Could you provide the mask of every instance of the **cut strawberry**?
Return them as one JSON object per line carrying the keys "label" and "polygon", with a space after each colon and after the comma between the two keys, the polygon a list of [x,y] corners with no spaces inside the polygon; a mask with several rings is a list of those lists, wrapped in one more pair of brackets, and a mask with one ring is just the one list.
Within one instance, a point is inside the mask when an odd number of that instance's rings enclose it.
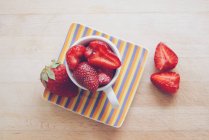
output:
{"label": "cut strawberry", "polygon": [[76,45],[72,47],[67,51],[66,56],[66,60],[68,65],[71,70],[74,70],[76,67],[80,62],[85,52],[86,48],[82,45]]}
{"label": "cut strawberry", "polygon": [[85,58],[86,58],[90,57],[93,52],[92,48],[88,47],[87,46],[85,53],[84,54]]}
{"label": "cut strawberry", "polygon": [[[89,45],[90,49],[86,50],[86,55],[88,59],[89,64],[93,65],[94,66],[100,67],[108,69],[116,69],[121,66],[121,63],[119,59],[111,50],[109,46],[105,42],[96,40],[89,43]],[[91,50],[91,51],[88,50],[92,49]]]}
{"label": "cut strawberry", "polygon": [[96,40],[91,42],[90,41],[89,46],[94,50],[96,50],[102,52],[100,51],[106,52],[106,51],[110,53],[114,54],[112,50],[107,43],[106,43],[102,41]]}
{"label": "cut strawberry", "polygon": [[164,43],[160,42],[157,46],[155,53],[154,59],[156,68],[160,70],[161,71],[165,71],[173,69],[177,64],[178,62],[178,58],[176,54],[166,45]]}
{"label": "cut strawberry", "polygon": [[105,53],[101,52],[95,52],[95,53],[91,55],[88,59],[89,64],[100,67],[110,69],[116,69],[121,66],[121,63],[119,59],[116,55],[106,52]]}
{"label": "cut strawberry", "polygon": [[89,47],[90,46],[94,49],[106,49],[104,50],[108,49],[111,50],[111,49],[108,44],[102,41],[96,40],[92,41],[89,43]]}
{"label": "cut strawberry", "polygon": [[170,94],[174,94],[179,88],[180,79],[180,75],[178,73],[172,72],[163,72],[159,73],[156,73],[152,74],[150,78],[153,84],[161,90],[165,92]]}

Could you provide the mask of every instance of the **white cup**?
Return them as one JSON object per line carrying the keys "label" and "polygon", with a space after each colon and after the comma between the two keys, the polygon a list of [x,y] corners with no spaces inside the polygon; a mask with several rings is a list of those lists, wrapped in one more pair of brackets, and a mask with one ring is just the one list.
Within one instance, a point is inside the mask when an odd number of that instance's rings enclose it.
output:
{"label": "white cup", "polygon": [[[97,91],[104,91],[113,108],[118,108],[120,106],[117,98],[112,88],[112,86],[115,82],[117,78],[119,75],[121,67],[117,68],[114,76],[110,82],[106,85],[97,89]],[[104,42],[107,43],[112,50],[117,56],[120,60],[121,62],[121,57],[119,52],[115,45],[109,40],[103,37],[97,36],[87,36],[82,38],[81,38],[78,40],[71,46],[70,47],[77,45],[85,45],[94,40],[99,40]],[[75,84],[80,88],[86,90],[88,90],[77,82],[73,76],[73,75],[69,68],[67,63],[65,62],[66,67],[68,75],[74,84]]]}

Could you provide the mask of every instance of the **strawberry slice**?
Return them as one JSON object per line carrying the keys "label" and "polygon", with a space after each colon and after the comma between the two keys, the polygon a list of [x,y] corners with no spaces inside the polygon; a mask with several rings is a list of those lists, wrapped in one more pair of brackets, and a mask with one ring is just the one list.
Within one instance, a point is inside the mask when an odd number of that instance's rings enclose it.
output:
{"label": "strawberry slice", "polygon": [[109,46],[105,42],[96,40],[89,43],[89,47],[91,48],[90,52],[89,49],[85,52],[85,56],[87,57],[89,64],[93,65],[94,66],[110,69],[116,69],[121,66],[121,63],[119,59],[112,51]]}
{"label": "strawberry slice", "polygon": [[90,45],[92,49],[100,49],[101,52],[101,48],[103,50],[108,50],[112,51],[108,44],[102,41],[96,40],[92,41],[89,43],[89,47]]}
{"label": "strawberry slice", "polygon": [[114,54],[106,52],[95,52],[95,53],[91,55],[88,59],[89,64],[91,64],[91,65],[100,67],[110,69],[116,69],[121,66],[121,63],[118,57]]}
{"label": "strawberry slice", "polygon": [[161,90],[166,93],[173,94],[179,89],[180,77],[181,76],[177,73],[173,72],[159,72],[161,73],[156,73],[152,74],[150,78],[153,84]]}
{"label": "strawberry slice", "polygon": [[173,50],[171,50],[168,46],[161,42],[157,45],[154,58],[155,66],[158,70],[163,71],[167,71],[172,69],[176,66],[178,62],[178,58],[176,54],[175,54]]}
{"label": "strawberry slice", "polygon": [[110,53],[114,54],[112,50],[107,43],[106,43],[102,41],[97,40],[90,42],[89,45],[92,49],[102,52],[101,51],[107,52],[106,51]]}
{"label": "strawberry slice", "polygon": [[84,54],[84,55],[87,59],[93,52],[92,48],[88,47],[86,47],[86,50]]}
{"label": "strawberry slice", "polygon": [[76,45],[72,47],[67,51],[66,56],[66,60],[68,65],[71,70],[74,70],[81,60],[86,50],[86,48],[82,45]]}

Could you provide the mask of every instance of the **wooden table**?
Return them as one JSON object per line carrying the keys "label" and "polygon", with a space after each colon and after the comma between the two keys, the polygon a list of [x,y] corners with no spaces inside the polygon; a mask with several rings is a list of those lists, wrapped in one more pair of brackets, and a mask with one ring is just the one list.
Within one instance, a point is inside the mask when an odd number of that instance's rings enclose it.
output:
{"label": "wooden table", "polygon": [[[180,139],[184,140],[199,139],[209,139],[209,59],[209,1],[205,0],[180,0],[176,1],[158,0],[148,0],[144,1],[130,0],[125,1],[119,0],[112,1],[108,0],[103,1],[91,0],[81,2],[80,0],[65,0],[61,1],[49,0],[0,0],[0,94],[0,140],[6,140],[11,139],[20,140],[47,139],[51,140],[56,139],[89,139],[96,140],[100,139],[104,140],[113,139],[115,140],[138,139]],[[44,89],[39,80],[39,74],[44,65],[49,63],[51,59],[56,58],[64,42],[69,27],[72,22],[76,22],[84,24],[126,40],[142,45],[150,50],[149,56],[145,71],[130,110],[124,123],[120,129],[115,129],[87,119],[52,105],[42,99],[42,93]],[[181,76],[180,90],[176,96],[171,97],[161,93],[151,84],[149,77],[155,70],[153,63],[153,56],[156,44],[161,41],[166,43],[179,55],[179,63],[174,71],[179,72]]]}

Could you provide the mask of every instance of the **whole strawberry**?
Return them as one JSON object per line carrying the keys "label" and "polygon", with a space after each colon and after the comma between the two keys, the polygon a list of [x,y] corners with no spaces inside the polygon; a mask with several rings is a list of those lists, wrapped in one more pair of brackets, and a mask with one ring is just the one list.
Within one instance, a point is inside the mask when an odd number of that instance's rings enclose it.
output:
{"label": "whole strawberry", "polygon": [[99,73],[98,74],[99,82],[99,86],[104,86],[108,84],[112,79],[108,74],[101,72]]}
{"label": "whole strawberry", "polygon": [[107,85],[112,79],[114,75],[115,71],[116,70],[112,70],[99,68],[97,70],[99,81],[99,86],[101,87]]}
{"label": "whole strawberry", "polygon": [[93,92],[97,90],[99,86],[99,82],[97,73],[95,69],[86,62],[83,62],[79,64],[78,65],[75,69],[74,68],[73,75],[77,82],[83,86],[88,89],[88,90]]}
{"label": "whole strawberry", "polygon": [[50,66],[46,66],[42,71],[40,77],[40,79],[44,86],[52,93],[62,96],[69,97],[73,97],[77,95],[78,93],[78,88],[69,78],[67,74],[66,68],[65,65],[59,63],[54,60],[52,60],[52,64]]}

